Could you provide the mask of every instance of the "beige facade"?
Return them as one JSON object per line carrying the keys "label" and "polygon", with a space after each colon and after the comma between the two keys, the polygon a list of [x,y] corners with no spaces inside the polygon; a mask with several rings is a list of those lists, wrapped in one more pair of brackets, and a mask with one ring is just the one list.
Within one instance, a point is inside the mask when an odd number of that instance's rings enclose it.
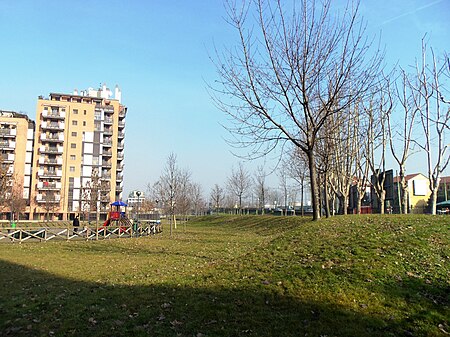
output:
{"label": "beige facade", "polygon": [[69,94],[51,93],[48,98],[39,97],[36,112],[36,130],[34,152],[33,175],[31,202],[32,219],[43,219],[48,216],[52,219],[71,219],[76,214],[107,214],[110,202],[122,199],[124,146],[124,131],[127,108],[120,103],[121,97],[120,90],[116,87],[114,99],[110,90],[104,86],[98,90],[89,89],[80,93]]}
{"label": "beige facade", "polygon": [[[11,210],[11,193],[16,195],[12,198],[23,199],[23,206],[28,206],[30,201],[33,146],[35,124],[26,115],[10,111],[6,111],[0,110],[0,161],[3,168],[1,172],[5,172],[8,179],[8,190],[6,195],[6,199],[0,207],[0,212],[4,213],[5,217],[9,217]],[[29,209],[20,209],[21,214],[29,211]]]}
{"label": "beige facade", "polygon": [[[425,213],[431,193],[429,186],[429,181],[427,177],[420,173],[413,174],[407,175],[405,177],[407,183],[408,203],[408,212],[412,213],[419,214]],[[399,205],[399,192],[397,188],[398,187],[399,177],[394,177],[395,190],[394,197],[394,205]]]}

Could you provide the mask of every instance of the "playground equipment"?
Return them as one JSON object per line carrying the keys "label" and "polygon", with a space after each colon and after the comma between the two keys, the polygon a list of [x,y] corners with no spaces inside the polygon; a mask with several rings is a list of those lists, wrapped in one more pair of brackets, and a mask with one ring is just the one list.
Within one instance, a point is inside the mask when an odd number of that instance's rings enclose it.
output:
{"label": "playground equipment", "polygon": [[[122,230],[122,226],[124,230],[125,229],[132,227],[132,222],[128,218],[126,215],[126,210],[127,204],[121,201],[116,201],[110,204],[111,208],[111,210],[108,214],[108,219],[104,222],[103,226],[105,227],[111,225],[119,226]],[[124,210],[122,211],[121,207],[124,207]]]}

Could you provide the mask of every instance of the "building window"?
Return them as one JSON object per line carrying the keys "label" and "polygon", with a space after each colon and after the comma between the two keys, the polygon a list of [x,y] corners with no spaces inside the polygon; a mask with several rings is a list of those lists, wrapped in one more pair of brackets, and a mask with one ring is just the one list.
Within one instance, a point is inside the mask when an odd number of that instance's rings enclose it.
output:
{"label": "building window", "polygon": [[73,112],[74,114],[78,114],[78,110],[76,109],[74,109]]}
{"label": "building window", "polygon": [[85,111],[84,109],[84,115],[88,114],[87,113],[86,109]]}
{"label": "building window", "polygon": [[86,121],[83,121],[83,126],[86,126]]}
{"label": "building window", "polygon": [[71,143],[71,148],[74,149],[76,148],[76,143]]}
{"label": "building window", "polygon": [[77,121],[75,120],[73,120],[72,123],[72,125],[76,126],[77,125]]}
{"label": "building window", "polygon": [[76,160],[76,156],[74,155],[70,155],[70,160]]}
{"label": "building window", "polygon": [[77,136],[77,132],[73,132],[71,133],[73,137],[76,137]]}
{"label": "building window", "polygon": [[75,172],[75,167],[74,166],[70,166],[70,172]]}

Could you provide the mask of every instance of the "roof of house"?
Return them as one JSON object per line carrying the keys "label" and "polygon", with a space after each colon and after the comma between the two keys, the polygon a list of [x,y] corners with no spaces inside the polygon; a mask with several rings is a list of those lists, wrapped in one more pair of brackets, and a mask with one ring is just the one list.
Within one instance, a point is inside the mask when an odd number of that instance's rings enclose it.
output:
{"label": "roof of house", "polygon": [[[421,175],[421,173],[413,173],[415,174],[410,174],[405,176],[405,180],[408,181],[419,175]],[[399,176],[395,176],[393,179],[394,183],[396,183],[400,181],[400,177]]]}
{"label": "roof of house", "polygon": [[[408,181],[414,178],[419,175],[426,177],[426,176],[421,173],[413,173],[415,174],[410,174],[405,176],[405,180]],[[450,176],[444,176],[446,177],[441,177],[440,183],[442,184],[443,183],[450,184]],[[394,183],[398,183],[400,181],[400,177],[399,176],[395,176],[393,179]]]}

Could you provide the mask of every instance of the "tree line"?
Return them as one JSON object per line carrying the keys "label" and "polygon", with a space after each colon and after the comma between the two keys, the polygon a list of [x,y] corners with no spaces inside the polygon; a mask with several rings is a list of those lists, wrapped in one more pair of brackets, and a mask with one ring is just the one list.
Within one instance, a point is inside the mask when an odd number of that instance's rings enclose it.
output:
{"label": "tree line", "polygon": [[[301,0],[290,7],[282,1],[252,0],[239,5],[227,0],[228,22],[237,34],[238,42],[233,46],[216,51],[214,60],[219,78],[210,88],[212,97],[217,105],[230,118],[231,123],[226,127],[232,136],[232,145],[247,149],[249,159],[260,157],[279,150],[280,156],[293,155],[306,162],[307,166],[314,220],[320,219],[322,204],[329,216],[330,197],[336,196],[341,200],[342,213],[346,212],[350,186],[356,185],[361,200],[367,185],[371,184],[381,204],[381,213],[384,213],[384,176],[387,151],[391,152],[398,166],[401,194],[401,208],[403,213],[407,212],[407,184],[405,179],[408,160],[414,152],[421,151],[426,159],[431,197],[431,211],[435,215],[437,195],[441,176],[449,162],[448,142],[450,119],[449,85],[450,73],[450,62],[448,54],[437,55],[427,44],[426,36],[422,40],[422,50],[411,72],[401,68],[387,69],[384,60],[385,52],[367,36],[365,23],[359,14],[359,2],[349,2],[344,10],[339,13],[332,10],[332,1]],[[380,179],[370,179],[374,175]]]}

